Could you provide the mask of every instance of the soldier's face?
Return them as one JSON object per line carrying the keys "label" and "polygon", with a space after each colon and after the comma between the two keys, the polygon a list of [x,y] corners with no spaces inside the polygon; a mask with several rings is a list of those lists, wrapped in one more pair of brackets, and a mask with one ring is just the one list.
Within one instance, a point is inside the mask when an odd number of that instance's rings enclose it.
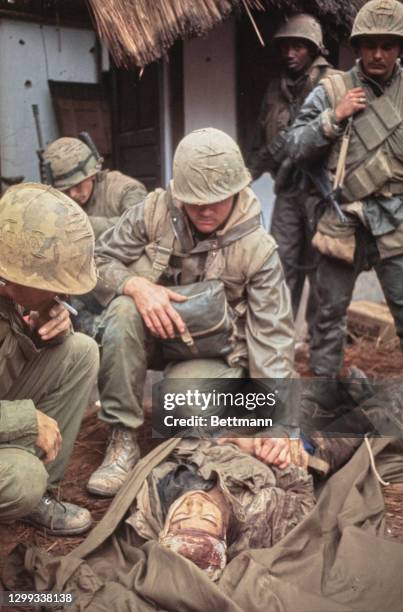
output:
{"label": "soldier's face", "polygon": [[90,177],[77,184],[63,192],[81,206],[84,207],[87,203],[91,197],[95,180],[95,177]]}
{"label": "soldier's face", "polygon": [[399,57],[401,51],[400,42],[396,37],[384,36],[370,36],[363,37],[359,41],[358,53],[361,60],[363,69],[366,74],[373,79],[382,83],[387,81],[393,73],[396,61]]}
{"label": "soldier's face", "polygon": [[213,502],[208,494],[197,492],[185,494],[182,499],[182,502],[171,517],[170,526],[170,531],[177,533],[184,529],[195,529],[206,532],[217,537],[222,537],[224,526],[222,513],[216,504]]}
{"label": "soldier's face", "polygon": [[302,73],[305,69],[309,67],[313,60],[313,54],[309,45],[301,39],[297,38],[286,38],[280,41],[279,46],[281,57],[287,71],[293,74],[297,74]]}
{"label": "soldier's face", "polygon": [[0,295],[9,298],[17,304],[29,310],[33,310],[40,311],[55,297],[56,293],[40,289],[37,289],[23,286],[13,282],[5,281],[5,285],[0,285]]}
{"label": "soldier's face", "polygon": [[233,207],[234,197],[232,196],[221,201],[212,204],[202,205],[187,204],[183,203],[184,208],[187,215],[198,231],[202,233],[209,234],[217,230],[221,226],[223,225],[231,213]]}

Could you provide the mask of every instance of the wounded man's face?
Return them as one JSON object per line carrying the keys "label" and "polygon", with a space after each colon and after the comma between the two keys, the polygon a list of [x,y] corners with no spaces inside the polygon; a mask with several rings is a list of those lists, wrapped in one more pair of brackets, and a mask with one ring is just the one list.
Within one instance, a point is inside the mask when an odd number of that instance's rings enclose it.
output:
{"label": "wounded man's face", "polygon": [[178,532],[184,529],[197,529],[208,533],[217,537],[221,537],[224,530],[224,524],[222,512],[215,502],[214,503],[208,494],[198,491],[189,493],[181,497],[181,502],[170,517],[170,531]]}

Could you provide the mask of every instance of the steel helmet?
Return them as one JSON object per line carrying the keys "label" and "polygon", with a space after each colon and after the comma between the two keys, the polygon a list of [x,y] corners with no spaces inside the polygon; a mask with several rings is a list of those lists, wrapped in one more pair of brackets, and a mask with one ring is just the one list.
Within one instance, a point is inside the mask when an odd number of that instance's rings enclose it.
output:
{"label": "steel helmet", "polygon": [[314,44],[321,53],[326,52],[324,45],[322,29],[320,24],[312,15],[301,13],[291,17],[283,24],[279,28],[274,35],[274,39],[277,40],[285,38],[297,38],[304,39]]}
{"label": "steel helmet", "polygon": [[403,6],[398,0],[371,0],[362,7],[356,16],[350,38],[350,42],[356,42],[362,36],[377,36],[382,35],[403,37]]}
{"label": "steel helmet", "polygon": [[251,177],[245,165],[240,149],[234,140],[222,131],[211,127],[193,131],[181,140],[175,152],[173,163],[173,180],[172,193],[175,198],[184,203],[203,205],[219,202],[241,191],[251,182]]}
{"label": "steel helmet", "polygon": [[47,147],[43,154],[43,161],[48,163],[50,167],[50,173],[53,186],[62,191],[66,190],[76,185],[86,179],[96,175],[101,170],[102,164],[102,159],[84,142],[77,138],[63,137],[56,140]]}
{"label": "steel helmet", "polygon": [[34,183],[23,183],[8,189],[0,201],[0,276],[8,280],[28,287],[68,294],[85,294],[96,285],[96,272],[94,260],[94,235],[88,217],[81,207],[64,194],[50,186]]}

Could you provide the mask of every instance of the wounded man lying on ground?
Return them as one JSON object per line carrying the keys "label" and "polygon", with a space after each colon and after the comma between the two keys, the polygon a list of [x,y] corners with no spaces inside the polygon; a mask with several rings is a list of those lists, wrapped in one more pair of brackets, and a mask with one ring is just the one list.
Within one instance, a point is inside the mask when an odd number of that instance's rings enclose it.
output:
{"label": "wounded man lying on ground", "polygon": [[[302,521],[315,505],[313,478],[306,468],[294,463],[283,469],[265,463],[266,445],[270,447],[269,438],[222,438],[215,441],[209,440],[183,439],[165,462],[155,467],[143,484],[132,506],[132,512],[126,522],[145,540],[158,540],[162,545],[187,558],[204,570],[211,579],[218,580],[227,562],[246,549],[271,547]],[[338,452],[344,455],[340,464],[346,462],[350,458],[361,441],[355,438],[352,445],[348,439],[344,445],[338,443]],[[326,448],[321,457],[332,451],[333,439],[322,440]],[[300,447],[298,462],[306,454]]]}

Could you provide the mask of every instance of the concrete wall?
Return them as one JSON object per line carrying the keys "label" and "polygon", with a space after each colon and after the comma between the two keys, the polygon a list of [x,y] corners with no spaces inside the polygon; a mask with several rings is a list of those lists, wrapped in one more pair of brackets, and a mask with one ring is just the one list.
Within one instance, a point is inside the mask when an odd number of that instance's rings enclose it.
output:
{"label": "concrete wall", "polygon": [[38,147],[34,121],[32,111],[32,103],[39,106],[43,138],[46,143],[58,137],[56,122],[47,81],[52,80],[70,81],[92,83],[96,82],[96,67],[93,49],[95,41],[95,34],[89,30],[55,27],[4,19],[0,21],[0,147],[1,171],[3,175],[24,175],[26,180],[39,180],[39,175],[36,151]]}

